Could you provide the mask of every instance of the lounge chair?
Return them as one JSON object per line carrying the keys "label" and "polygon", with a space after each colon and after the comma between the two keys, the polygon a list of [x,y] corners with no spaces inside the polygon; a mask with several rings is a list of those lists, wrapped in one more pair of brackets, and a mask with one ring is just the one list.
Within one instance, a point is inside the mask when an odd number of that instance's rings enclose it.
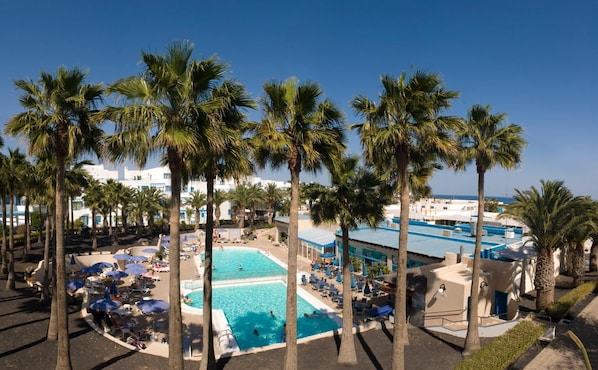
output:
{"label": "lounge chair", "polygon": [[132,331],[131,331],[135,326],[134,322],[119,323],[114,317],[110,316],[111,320],[112,326],[110,330],[112,335],[114,336],[119,330],[121,334],[121,339],[125,339],[127,334],[129,336],[133,335]]}
{"label": "lounge chair", "polygon": [[393,309],[390,305],[386,305],[384,306],[370,309],[367,314],[369,318],[378,318],[383,316],[387,316],[393,313]]}

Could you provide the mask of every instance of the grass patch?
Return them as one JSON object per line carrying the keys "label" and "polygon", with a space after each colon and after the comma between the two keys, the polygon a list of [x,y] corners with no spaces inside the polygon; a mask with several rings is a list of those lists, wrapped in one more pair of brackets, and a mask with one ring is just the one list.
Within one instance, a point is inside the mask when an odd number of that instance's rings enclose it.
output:
{"label": "grass patch", "polygon": [[587,282],[573,289],[558,300],[543,310],[541,313],[550,317],[556,323],[566,316],[571,308],[578,302],[583,299],[597,289],[598,285],[598,280],[592,280],[594,281]]}
{"label": "grass patch", "polygon": [[462,370],[503,370],[525,352],[543,333],[546,329],[546,325],[530,320],[524,320],[488,344],[484,346],[478,351],[466,358],[457,365],[455,369]]}

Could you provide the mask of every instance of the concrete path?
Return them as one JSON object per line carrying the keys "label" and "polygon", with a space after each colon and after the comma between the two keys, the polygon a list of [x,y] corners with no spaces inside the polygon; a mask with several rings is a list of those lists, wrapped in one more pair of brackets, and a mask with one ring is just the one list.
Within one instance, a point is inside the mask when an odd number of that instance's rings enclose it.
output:
{"label": "concrete path", "polygon": [[586,348],[592,368],[598,369],[598,341],[597,337],[598,319],[598,297],[594,295],[591,301],[572,322],[565,326],[559,331],[560,326],[557,324],[557,337],[552,341],[524,368],[525,370],[574,369],[584,369],[586,368],[582,352],[572,339],[567,335],[567,331],[571,331],[579,338]]}

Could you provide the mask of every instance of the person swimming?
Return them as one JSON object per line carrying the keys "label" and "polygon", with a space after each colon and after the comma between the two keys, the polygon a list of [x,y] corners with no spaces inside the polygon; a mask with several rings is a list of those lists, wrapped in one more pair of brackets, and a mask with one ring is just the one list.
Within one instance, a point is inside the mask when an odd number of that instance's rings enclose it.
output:
{"label": "person swimming", "polygon": [[259,332],[257,328],[256,327],[253,331],[253,334],[257,336],[259,336]]}
{"label": "person swimming", "polygon": [[239,264],[238,267],[239,270],[243,270],[243,268],[242,264]]}
{"label": "person swimming", "polygon": [[275,317],[275,315],[271,309],[270,314],[270,316],[273,317]]}

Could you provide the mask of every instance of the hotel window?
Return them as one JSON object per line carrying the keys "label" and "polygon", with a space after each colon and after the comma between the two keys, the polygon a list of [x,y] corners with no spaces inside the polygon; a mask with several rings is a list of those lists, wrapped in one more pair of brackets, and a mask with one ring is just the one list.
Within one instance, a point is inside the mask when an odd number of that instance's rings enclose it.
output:
{"label": "hotel window", "polygon": [[164,174],[163,178],[166,179],[170,179],[171,177],[171,173],[164,173]]}

